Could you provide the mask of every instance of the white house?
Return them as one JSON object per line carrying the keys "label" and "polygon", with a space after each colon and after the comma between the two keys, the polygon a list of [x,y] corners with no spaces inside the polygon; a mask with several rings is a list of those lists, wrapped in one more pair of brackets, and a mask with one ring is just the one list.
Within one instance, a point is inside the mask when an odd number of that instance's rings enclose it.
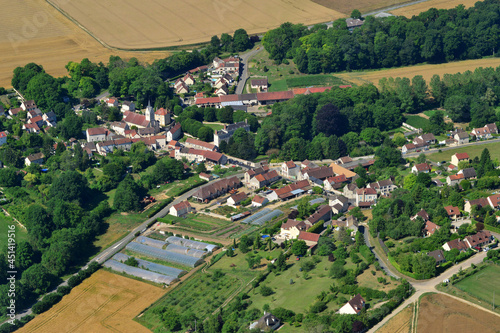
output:
{"label": "white house", "polygon": [[365,301],[361,295],[357,293],[357,295],[347,302],[343,307],[339,309],[338,313],[341,314],[347,314],[356,315],[360,313],[361,311],[365,306]]}
{"label": "white house", "polygon": [[107,138],[108,134],[108,130],[106,128],[100,127],[96,127],[98,128],[88,128],[86,131],[87,142],[94,142],[105,141]]}
{"label": "white house", "polygon": [[39,164],[39,165],[43,164],[44,158],[44,157],[43,153],[35,153],[37,154],[32,154],[26,157],[25,160],[25,164],[26,166],[30,166],[32,164]]}
{"label": "white house", "polygon": [[253,199],[252,200],[252,207],[261,207],[269,202],[267,198],[259,196],[260,195],[255,195]]}
{"label": "white house", "polygon": [[417,174],[422,172],[424,173],[428,173],[431,171],[431,167],[429,164],[425,163],[421,163],[413,166],[411,170],[412,172]]}
{"label": "white house", "polygon": [[123,103],[122,101],[121,112],[130,111],[135,111],[136,107],[134,102],[130,101],[124,101]]}
{"label": "white house", "polygon": [[194,209],[187,200],[174,205],[170,208],[169,214],[177,217],[181,217],[181,216],[185,215],[194,210]]}
{"label": "white house", "polygon": [[119,103],[117,98],[112,97],[106,100],[107,107],[108,106],[109,107],[118,107]]}
{"label": "white house", "polygon": [[456,167],[461,162],[468,162],[469,160],[469,155],[466,153],[457,153],[451,156],[451,164],[455,165]]}
{"label": "white house", "polygon": [[358,207],[361,202],[375,202],[377,199],[377,193],[375,189],[371,188],[362,188],[356,190],[356,205],[358,205]]}
{"label": "white house", "polygon": [[287,222],[286,222],[282,224],[280,232],[281,236],[287,239],[297,239],[301,231],[306,231],[307,227],[305,223],[302,221],[297,221],[292,219],[288,219]]}
{"label": "white house", "polygon": [[243,192],[239,192],[235,194],[234,194],[228,198],[227,203],[230,206],[235,207],[240,204],[243,200],[247,199],[247,194]]}
{"label": "white house", "polygon": [[181,125],[180,123],[177,123],[169,130],[167,132],[166,140],[169,142],[173,140],[177,140],[181,135],[182,134]]}
{"label": "white house", "polygon": [[282,163],[281,170],[283,177],[292,178],[296,179],[301,170],[300,166],[299,166],[292,161],[290,161]]}

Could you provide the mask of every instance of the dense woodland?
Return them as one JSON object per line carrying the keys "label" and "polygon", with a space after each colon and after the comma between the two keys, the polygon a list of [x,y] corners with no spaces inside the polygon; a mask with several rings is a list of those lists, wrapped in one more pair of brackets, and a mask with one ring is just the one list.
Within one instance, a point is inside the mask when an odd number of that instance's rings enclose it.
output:
{"label": "dense woodland", "polygon": [[467,9],[460,5],[453,9],[431,9],[409,19],[401,16],[376,19],[372,16],[367,16],[362,27],[356,28],[351,34],[344,19],[339,19],[333,22],[333,27],[327,29],[325,25],[317,25],[310,30],[302,24],[285,23],[278,28],[267,32],[263,39],[263,44],[273,60],[280,62],[293,59],[302,73],[325,73],[349,70],[381,68],[411,65],[424,62],[439,63],[456,60],[473,59],[497,54],[500,46],[500,3],[495,0],[488,0],[475,3],[474,7]]}

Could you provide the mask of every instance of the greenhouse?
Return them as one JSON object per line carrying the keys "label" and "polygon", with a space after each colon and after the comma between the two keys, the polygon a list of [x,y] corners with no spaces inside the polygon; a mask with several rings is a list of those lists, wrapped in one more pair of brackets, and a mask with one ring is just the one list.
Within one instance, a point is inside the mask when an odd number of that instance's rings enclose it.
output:
{"label": "greenhouse", "polygon": [[198,258],[186,255],[164,250],[134,242],[130,242],[126,247],[126,249],[142,254],[146,256],[182,265],[189,267],[194,267],[202,263],[204,261]]}
{"label": "greenhouse", "polygon": [[113,259],[110,259],[104,263],[104,267],[106,267],[118,272],[124,273],[150,281],[157,283],[167,284],[168,285],[177,280],[177,278],[160,274],[135,267],[129,266]]}
{"label": "greenhouse", "polygon": [[182,238],[180,237],[171,236],[166,239],[168,243],[182,246],[198,250],[212,252],[218,248],[218,246],[216,245],[201,242]]}
{"label": "greenhouse", "polygon": [[158,240],[143,236],[138,236],[134,241],[138,243],[157,248],[162,249],[166,243],[165,242],[165,241]]}
{"label": "greenhouse", "polygon": [[[159,264],[136,258],[137,262],[138,262],[139,268],[147,269],[147,270],[151,271],[176,278],[178,278],[186,273],[186,271],[179,269]],[[118,253],[113,256],[114,260],[122,262],[126,261],[131,256],[122,253]]]}
{"label": "greenhouse", "polygon": [[251,222],[252,225],[258,225],[260,226],[278,216],[282,214],[283,214],[283,212],[279,210],[275,210],[271,212],[270,212],[263,216]]}
{"label": "greenhouse", "polygon": [[198,258],[202,258],[209,252],[207,252],[200,250],[192,249],[187,247],[174,244],[169,244],[166,248],[167,251],[183,254]]}
{"label": "greenhouse", "polygon": [[246,224],[250,223],[255,220],[263,216],[264,216],[270,212],[270,209],[266,208],[265,208],[260,211],[252,215],[241,221],[241,223],[245,223]]}

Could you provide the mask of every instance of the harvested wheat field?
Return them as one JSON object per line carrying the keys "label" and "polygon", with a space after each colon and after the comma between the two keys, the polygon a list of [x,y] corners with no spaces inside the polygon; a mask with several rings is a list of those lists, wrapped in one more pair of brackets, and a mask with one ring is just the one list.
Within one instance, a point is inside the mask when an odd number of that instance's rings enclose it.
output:
{"label": "harvested wheat field", "polygon": [[338,12],[316,4],[309,0],[257,0],[249,1],[237,0],[233,1],[227,0],[187,0],[183,1],[171,0],[145,0],[141,1],[133,0],[111,0],[105,1],[83,0],[78,1],[56,0],[51,1],[103,42],[114,47],[126,49],[142,49],[208,42],[213,35],[220,35],[224,33],[232,33],[239,28],[243,28],[250,34],[263,32],[276,27],[285,22],[311,24],[329,21],[346,16]]}
{"label": "harvested wheat field", "polygon": [[70,294],[64,297],[61,301],[48,311],[39,315],[17,332],[47,332],[70,333],[79,332],[83,333],[94,332],[148,332],[150,331],[133,320],[139,313],[162,296],[166,292],[162,289],[145,283],[108,272],[103,270],[99,270],[81,284],[73,289]]}
{"label": "harvested wheat field", "polygon": [[426,11],[431,8],[442,9],[450,9],[462,4],[467,8],[472,7],[479,0],[458,0],[460,1],[452,0],[431,0],[404,7],[400,8],[390,11],[391,14],[398,16],[404,16],[410,18],[415,15],[418,15],[422,12]]}
{"label": "harvested wheat field", "polygon": [[328,0],[311,0],[318,4],[337,11],[343,13],[347,16],[351,15],[352,10],[357,9],[364,13],[368,13],[376,10],[394,6],[404,3],[409,2],[409,0],[354,0],[350,1]]}
{"label": "harvested wheat field", "polygon": [[500,328],[500,316],[492,314],[448,296],[440,294],[431,294],[423,297],[420,302],[417,326],[417,332],[428,333],[461,332],[470,332],[493,333],[498,332]]}
{"label": "harvested wheat field", "polygon": [[379,329],[375,333],[406,333],[410,332],[411,325],[411,321],[413,314],[413,304],[402,310]]}
{"label": "harvested wheat field", "polygon": [[429,84],[431,78],[434,74],[438,74],[442,78],[444,74],[453,74],[466,71],[468,70],[473,71],[477,68],[482,67],[496,67],[500,66],[500,58],[487,58],[485,59],[481,59],[460,61],[441,64],[431,64],[419,65],[374,71],[369,71],[345,73],[335,74],[335,76],[347,81],[360,85],[367,83],[371,83],[378,85],[379,79],[387,77],[403,77],[412,78],[417,75],[422,75]]}
{"label": "harvested wheat field", "polygon": [[80,61],[84,58],[88,58],[92,61],[102,61],[107,63],[110,55],[118,55],[124,58],[137,57],[140,61],[151,62],[155,59],[168,56],[169,52],[129,52],[113,50],[106,48],[43,0],[22,0],[9,3],[8,10],[0,11],[0,63],[0,86],[10,87],[13,70],[30,62],[41,64],[49,74],[56,76],[66,75],[67,73],[64,67],[69,61]]}

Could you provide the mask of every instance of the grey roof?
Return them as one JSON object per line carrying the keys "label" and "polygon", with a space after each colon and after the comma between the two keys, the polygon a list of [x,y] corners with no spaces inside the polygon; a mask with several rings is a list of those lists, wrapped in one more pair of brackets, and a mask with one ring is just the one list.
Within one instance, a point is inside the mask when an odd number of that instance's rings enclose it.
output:
{"label": "grey roof", "polygon": [[467,168],[462,170],[462,173],[466,179],[469,178],[475,178],[477,176],[476,172],[474,168]]}

